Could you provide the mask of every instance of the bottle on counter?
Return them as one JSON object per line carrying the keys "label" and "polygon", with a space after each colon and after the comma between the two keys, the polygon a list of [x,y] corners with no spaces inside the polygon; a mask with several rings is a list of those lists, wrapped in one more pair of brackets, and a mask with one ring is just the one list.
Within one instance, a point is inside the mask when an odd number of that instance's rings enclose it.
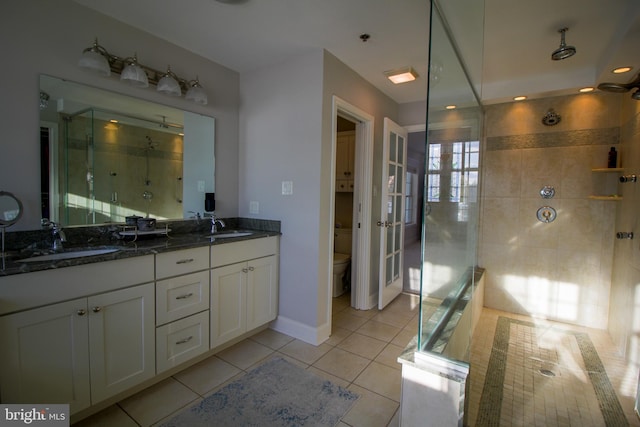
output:
{"label": "bottle on counter", "polygon": [[611,147],[611,149],[608,154],[608,168],[616,168],[617,166],[617,152],[615,149],[615,147]]}

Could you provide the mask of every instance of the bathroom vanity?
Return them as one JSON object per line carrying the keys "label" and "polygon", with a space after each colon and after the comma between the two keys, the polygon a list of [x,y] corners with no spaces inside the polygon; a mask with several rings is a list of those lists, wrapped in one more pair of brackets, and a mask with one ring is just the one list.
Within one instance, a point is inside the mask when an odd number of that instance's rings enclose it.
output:
{"label": "bathroom vanity", "polygon": [[255,232],[241,237],[221,239],[183,236],[177,243],[114,252],[94,260],[78,260],[79,265],[65,266],[65,262],[48,264],[44,267],[32,266],[30,270],[0,276],[0,399],[1,403],[69,403],[71,415],[82,411],[81,418],[211,355],[268,325],[277,316],[279,248],[279,232]]}

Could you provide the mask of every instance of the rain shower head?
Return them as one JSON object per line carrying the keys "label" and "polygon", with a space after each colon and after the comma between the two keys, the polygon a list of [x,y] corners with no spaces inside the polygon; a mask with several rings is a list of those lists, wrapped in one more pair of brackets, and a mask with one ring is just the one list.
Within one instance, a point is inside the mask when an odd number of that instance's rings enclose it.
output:
{"label": "rain shower head", "polygon": [[627,83],[623,83],[603,82],[598,85],[598,89],[603,91],[617,93],[622,93],[630,91],[632,89],[636,88],[637,90],[632,94],[632,98],[636,100],[640,100],[640,72],[631,82]]}
{"label": "rain shower head", "polygon": [[568,58],[572,56],[576,53],[576,48],[573,46],[567,46],[565,42],[565,34],[568,29],[566,27],[559,30],[561,34],[561,41],[560,45],[557,49],[552,52],[551,56],[552,60],[562,60]]}

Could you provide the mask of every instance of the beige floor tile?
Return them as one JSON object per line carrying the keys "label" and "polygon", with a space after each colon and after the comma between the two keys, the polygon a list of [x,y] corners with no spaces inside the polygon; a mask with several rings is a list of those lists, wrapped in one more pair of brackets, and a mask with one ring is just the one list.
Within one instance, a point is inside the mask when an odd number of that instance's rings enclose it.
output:
{"label": "beige floor tile", "polygon": [[390,399],[384,397],[355,385],[351,385],[349,389],[354,392],[359,394],[360,397],[351,410],[343,417],[342,421],[352,427],[386,427],[392,419],[399,407],[398,403]]}
{"label": "beige floor tile", "polygon": [[113,405],[98,413],[77,423],[73,424],[76,427],[110,427],[114,426],[123,427],[136,427],[139,425],[130,417],[117,405]]}
{"label": "beige floor tile", "polygon": [[383,311],[372,317],[372,320],[387,324],[401,328],[405,327],[411,320],[414,317],[412,313],[408,312],[399,313],[395,313],[387,311]]}
{"label": "beige floor tile", "polygon": [[334,348],[318,360],[313,366],[324,371],[350,382],[354,380],[365,368],[370,362],[370,360],[337,348]]}
{"label": "beige floor tile", "polygon": [[310,365],[312,364],[329,351],[330,351],[332,347],[324,343],[318,346],[315,346],[296,339],[292,341],[278,351],[284,354],[301,361]]}
{"label": "beige floor tile", "polygon": [[336,346],[352,333],[353,331],[346,329],[334,326],[332,326],[332,330],[331,335],[325,343],[332,346]]}
{"label": "beige floor tile", "polygon": [[401,371],[397,369],[387,366],[377,362],[373,362],[367,366],[361,374],[354,380],[354,384],[398,402],[400,402],[401,388]]}
{"label": "beige floor tile", "polygon": [[364,317],[358,316],[346,311],[342,311],[333,316],[332,321],[332,326],[349,330],[354,331],[360,327],[369,320]]}
{"label": "beige floor tile", "polygon": [[372,320],[370,320],[364,324],[359,328],[356,331],[361,334],[365,335],[387,342],[389,342],[400,332],[401,328]]}
{"label": "beige floor tile", "polygon": [[274,350],[278,350],[279,349],[293,340],[293,338],[289,336],[276,331],[271,329],[266,329],[253,336],[252,335],[251,339],[257,342]]}
{"label": "beige floor tile", "polygon": [[363,335],[356,332],[350,335],[335,347],[358,355],[366,358],[372,360],[381,352],[386,345],[386,342],[378,340],[374,338]]}
{"label": "beige floor tile", "polygon": [[406,329],[402,329],[393,339],[391,343],[400,347],[405,348],[418,333]]}
{"label": "beige floor tile", "polygon": [[169,378],[146,389],[139,393],[119,402],[120,407],[140,425],[144,427],[149,426],[180,409],[198,400],[200,396],[173,378]]}
{"label": "beige floor tile", "polygon": [[393,344],[388,344],[378,355],[374,360],[387,366],[391,367],[395,369],[401,369],[401,364],[397,361],[398,358],[404,350],[404,348]]}
{"label": "beige floor tile", "polygon": [[245,370],[273,353],[273,350],[263,345],[251,340],[244,340],[231,347],[224,350],[217,354],[219,358],[241,369]]}
{"label": "beige floor tile", "polygon": [[201,362],[174,375],[177,380],[200,395],[204,395],[229,380],[229,379],[242,372],[240,369],[221,359],[215,356],[213,356]]}

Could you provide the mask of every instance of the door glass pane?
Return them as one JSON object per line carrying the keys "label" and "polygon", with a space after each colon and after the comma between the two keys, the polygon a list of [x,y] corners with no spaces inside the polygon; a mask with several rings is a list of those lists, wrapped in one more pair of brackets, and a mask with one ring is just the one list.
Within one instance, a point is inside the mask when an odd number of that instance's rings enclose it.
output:
{"label": "door glass pane", "polygon": [[398,136],[398,163],[403,163],[404,161],[403,157],[404,153],[404,138],[400,136]]}
{"label": "door glass pane", "polygon": [[401,222],[402,218],[402,212],[400,208],[402,205],[402,195],[398,195],[396,196],[395,197],[395,203],[396,203],[394,207],[395,215],[395,221],[393,221],[397,223]]}
{"label": "door glass pane", "polygon": [[386,254],[388,255],[393,253],[394,251],[394,246],[393,232],[394,228],[392,227],[387,227],[386,235],[387,233],[386,242]]}
{"label": "door glass pane", "polygon": [[400,261],[401,259],[400,254],[399,252],[394,255],[394,270],[393,268],[394,273],[393,275],[394,279],[397,279],[399,277],[400,265]]}
{"label": "door glass pane", "polygon": [[390,194],[395,192],[396,184],[396,166],[393,164],[389,164],[388,167],[388,186],[387,190]]}
{"label": "door glass pane", "polygon": [[395,207],[394,206],[394,196],[389,194],[388,199],[388,209],[386,221],[391,222],[393,222],[394,216],[393,212],[394,212]]}
{"label": "door glass pane", "polygon": [[394,249],[398,252],[401,248],[401,232],[402,224],[400,223],[395,226],[395,234],[394,238],[395,240],[394,245]]}
{"label": "door glass pane", "polygon": [[392,162],[396,162],[397,156],[396,157],[397,146],[396,142],[397,138],[397,136],[395,133],[391,132],[390,136],[389,153],[389,161]]}
{"label": "door glass pane", "polygon": [[393,258],[394,257],[390,256],[386,258],[386,265],[385,284],[388,285],[393,282],[392,278],[393,272],[392,266],[393,268]]}

